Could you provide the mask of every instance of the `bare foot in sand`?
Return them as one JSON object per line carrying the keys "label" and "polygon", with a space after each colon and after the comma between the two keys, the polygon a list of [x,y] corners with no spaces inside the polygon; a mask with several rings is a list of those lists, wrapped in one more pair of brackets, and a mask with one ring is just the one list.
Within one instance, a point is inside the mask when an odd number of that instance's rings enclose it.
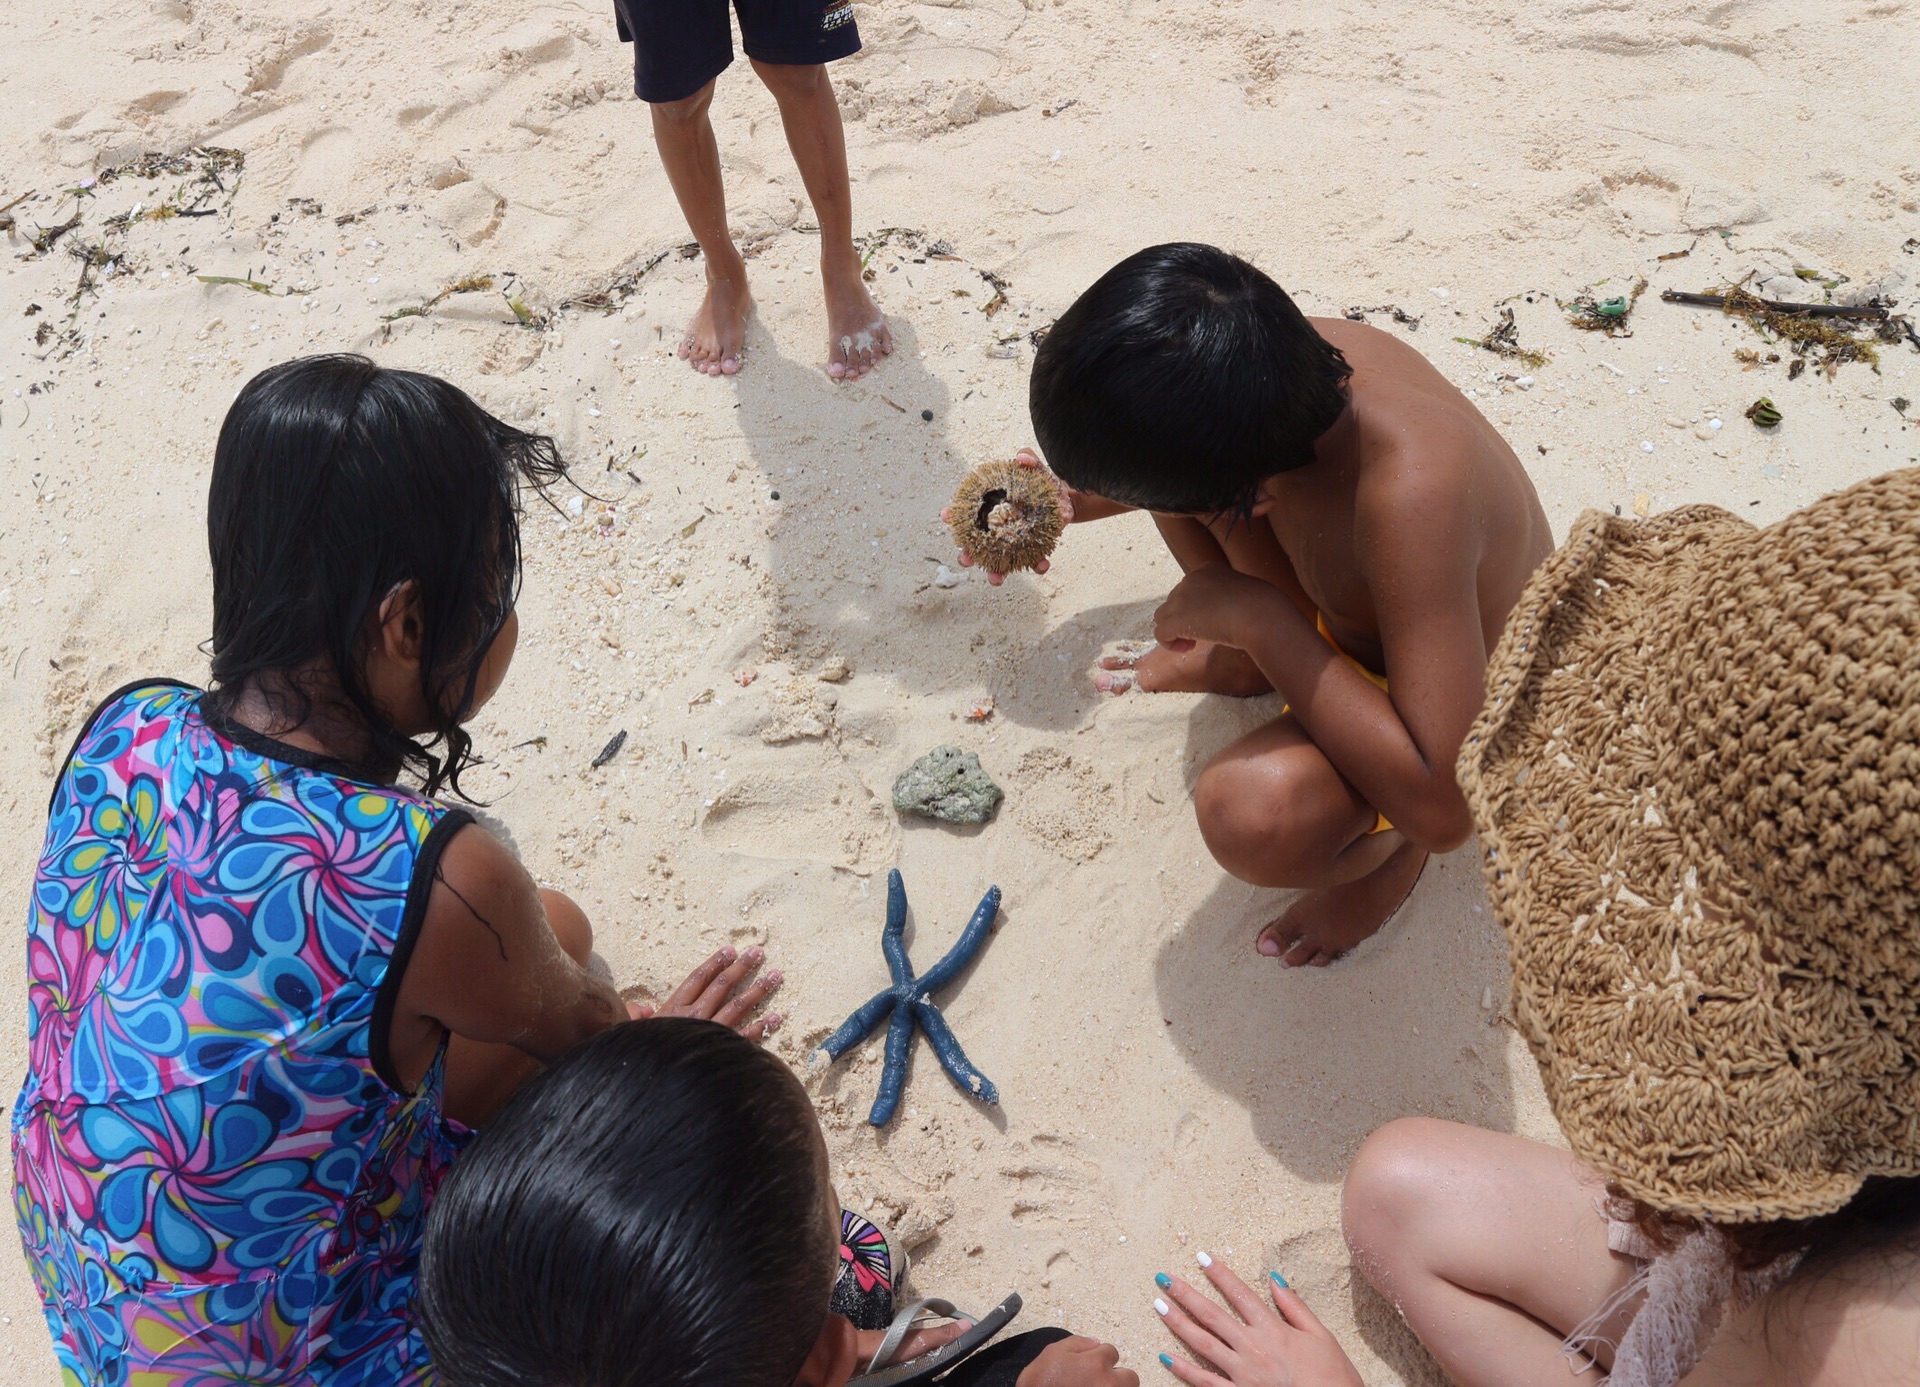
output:
{"label": "bare foot in sand", "polygon": [[1112,652],[1100,658],[1093,683],[1102,692],[1118,695],[1137,687],[1144,692],[1210,692],[1235,697],[1252,697],[1272,692],[1271,684],[1245,652],[1232,647],[1203,642],[1181,652],[1149,640],[1120,641]]}
{"label": "bare foot in sand", "polygon": [[736,259],[734,266],[716,269],[709,263],[707,292],[679,347],[678,355],[695,369],[711,376],[737,374],[743,361],[746,326],[751,303],[744,261]]}
{"label": "bare foot in sand", "polygon": [[887,323],[863,281],[858,253],[851,249],[831,267],[823,257],[822,274],[828,317],[828,375],[835,379],[858,379],[872,369],[879,359],[892,353],[894,345]]}
{"label": "bare foot in sand", "polygon": [[1255,947],[1262,956],[1279,957],[1282,967],[1310,966],[1323,967],[1337,960],[1377,932],[1409,897],[1428,859],[1428,852],[1407,840],[1373,872],[1353,882],[1307,893],[1261,933]]}

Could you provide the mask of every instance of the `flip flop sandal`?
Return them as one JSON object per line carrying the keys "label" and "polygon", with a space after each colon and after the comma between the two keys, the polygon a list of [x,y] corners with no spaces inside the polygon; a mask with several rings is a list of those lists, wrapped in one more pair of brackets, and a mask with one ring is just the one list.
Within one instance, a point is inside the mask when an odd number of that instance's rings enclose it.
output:
{"label": "flip flop sandal", "polygon": [[[900,1387],[928,1382],[987,1345],[1019,1312],[1023,1303],[1018,1293],[1011,1294],[985,1316],[976,1318],[960,1312],[951,1302],[937,1298],[918,1299],[899,1309],[866,1373],[850,1380],[848,1387]],[[884,1368],[875,1368],[897,1350],[922,1313],[952,1319],[974,1319],[968,1331],[924,1355]]]}
{"label": "flip flop sandal", "polygon": [[895,1293],[907,1275],[909,1261],[905,1253],[895,1251],[891,1240],[879,1226],[858,1213],[842,1207],[840,1253],[842,1266],[830,1300],[830,1312],[846,1317],[859,1330],[878,1330],[888,1328],[895,1318]]}

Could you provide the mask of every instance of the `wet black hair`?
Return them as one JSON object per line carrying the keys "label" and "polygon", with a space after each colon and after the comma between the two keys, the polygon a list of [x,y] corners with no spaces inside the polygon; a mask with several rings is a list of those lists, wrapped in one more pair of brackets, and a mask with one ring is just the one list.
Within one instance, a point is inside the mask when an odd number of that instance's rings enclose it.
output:
{"label": "wet black hair", "polygon": [[789,1387],[825,1324],[838,1265],[837,1236],[820,1128],[804,1090],[784,1061],[721,1025],[690,1019],[657,1019],[619,1024],[587,1042],[521,1088],[452,1167],[432,1206],[422,1250],[419,1303],[425,1337],[447,1387]]}
{"label": "wet black hair", "polygon": [[1341,352],[1317,333],[1278,284],[1246,261],[1212,246],[1172,242],[1136,252],[1103,274],[1059,319],[1039,346],[1030,383],[1031,422],[1048,465],[1072,486],[1121,503],[1157,511],[1206,516],[1249,513],[1266,478],[1312,462],[1315,442],[1346,409],[1351,370]]}
{"label": "wet black hair", "polygon": [[[426,374],[382,368],[358,355],[320,355],[279,364],[251,378],[228,411],[218,439],[207,508],[214,597],[209,715],[230,718],[233,704],[250,685],[272,701],[277,716],[297,726],[312,712],[312,697],[296,673],[322,660],[371,738],[370,775],[389,779],[410,768],[429,794],[458,786],[473,745],[460,721],[469,714],[482,661],[517,600],[520,556],[519,485],[543,488],[566,470],[552,438],[520,431],[492,416],[454,385]],[[436,724],[425,745],[399,734],[379,715],[366,688],[363,666],[372,617],[396,585],[415,583],[423,626],[421,692]]]}

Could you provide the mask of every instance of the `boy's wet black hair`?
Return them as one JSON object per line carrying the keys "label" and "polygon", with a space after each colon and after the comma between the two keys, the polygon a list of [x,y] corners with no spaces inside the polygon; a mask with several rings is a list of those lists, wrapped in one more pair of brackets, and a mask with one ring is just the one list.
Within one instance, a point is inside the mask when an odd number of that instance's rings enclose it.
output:
{"label": "boy's wet black hair", "polygon": [[1313,461],[1315,441],[1346,409],[1350,368],[1342,354],[1315,331],[1279,284],[1245,261],[1209,245],[1170,242],[1137,252],[1110,269],[1063,314],[1039,347],[1030,383],[1031,422],[1048,465],[1072,486],[1121,503],[1151,510],[1203,516],[1249,513],[1265,479]]}
{"label": "boy's wet black hair", "polygon": [[838,1229],[818,1122],[803,1088],[782,1060],[721,1025],[686,1018],[624,1023],[600,1034],[527,1083],[461,1155],[435,1198],[423,1244],[419,1301],[425,1335],[444,1387],[788,1387],[823,1329],[838,1268]]}
{"label": "boy's wet black hair", "polygon": [[[265,369],[245,385],[225,418],[217,445],[207,512],[214,595],[210,712],[223,715],[250,684],[277,701],[276,714],[297,725],[312,712],[311,699],[292,676],[321,660],[373,740],[369,772],[388,777],[410,767],[431,794],[448,784],[459,793],[459,775],[471,757],[471,739],[463,729],[485,654],[515,605],[520,575],[519,485],[543,487],[565,471],[552,439],[516,429],[490,415],[457,387],[430,375],[380,368],[363,356],[324,354]],[[421,692],[436,724],[425,746],[396,732],[373,706],[362,672],[371,620],[395,586],[416,583],[423,629]]]}

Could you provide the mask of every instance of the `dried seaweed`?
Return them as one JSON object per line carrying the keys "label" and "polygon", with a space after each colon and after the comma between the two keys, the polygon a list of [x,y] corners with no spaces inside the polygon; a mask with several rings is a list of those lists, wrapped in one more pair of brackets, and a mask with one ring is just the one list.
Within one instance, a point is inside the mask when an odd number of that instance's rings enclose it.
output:
{"label": "dried seaweed", "polygon": [[270,297],[304,296],[312,290],[294,288],[278,289],[262,281],[252,278],[250,273],[241,276],[195,275],[197,281],[210,285],[229,285],[242,287],[259,294]]}
{"label": "dried seaweed", "polygon": [[[1733,285],[1715,293],[1696,295],[1665,291],[1663,301],[1718,307],[1727,316],[1743,318],[1768,344],[1786,343],[1797,358],[1810,359],[1832,380],[1841,365],[1858,361],[1878,369],[1879,357],[1874,344],[1891,316],[1885,307],[1875,304],[1857,306],[1796,304],[1762,299],[1741,285]],[[1873,327],[1839,327],[1834,323],[1848,320],[1872,322]]]}
{"label": "dried seaweed", "polygon": [[637,293],[642,282],[654,270],[674,253],[672,247],[653,255],[635,269],[618,276],[604,287],[567,299],[558,306],[562,309],[582,308],[605,313],[616,312]]}
{"label": "dried seaweed", "polygon": [[1522,347],[1517,340],[1518,331],[1513,309],[1509,306],[1502,308],[1495,324],[1481,338],[1455,337],[1456,342],[1475,347],[1499,356],[1520,361],[1526,366],[1536,369],[1545,365],[1550,359],[1546,353]]}
{"label": "dried seaweed", "polygon": [[490,274],[480,274],[461,279],[445,287],[422,304],[403,307],[388,315],[383,315],[383,321],[390,322],[405,318],[425,316],[432,308],[453,296],[489,290],[494,287],[495,277]]}
{"label": "dried seaweed", "polygon": [[[237,192],[246,157],[243,151],[215,146],[196,146],[178,154],[149,153],[103,171],[94,182],[103,187],[125,178],[140,178],[152,181],[168,176],[183,179],[173,192],[150,209],[109,219],[108,225],[117,231],[134,221],[210,215],[230,207]],[[224,200],[218,208],[209,205],[224,194]]]}
{"label": "dried seaweed", "polygon": [[1575,297],[1572,301],[1561,304],[1570,324],[1582,330],[1602,332],[1608,336],[1632,336],[1629,320],[1640,298],[1649,285],[1644,277],[1637,279],[1628,295],[1598,298],[1590,291]]}
{"label": "dried seaweed", "polygon": [[34,252],[40,255],[48,254],[62,237],[79,226],[82,220],[81,214],[77,212],[72,218],[65,222],[43,229],[31,241]]}
{"label": "dried seaweed", "polygon": [[1421,324],[1422,318],[1407,311],[1395,304],[1386,304],[1374,306],[1351,306],[1346,309],[1343,315],[1347,320],[1364,322],[1369,314],[1378,313],[1388,313],[1393,321],[1407,327],[1411,330],[1417,330]]}

